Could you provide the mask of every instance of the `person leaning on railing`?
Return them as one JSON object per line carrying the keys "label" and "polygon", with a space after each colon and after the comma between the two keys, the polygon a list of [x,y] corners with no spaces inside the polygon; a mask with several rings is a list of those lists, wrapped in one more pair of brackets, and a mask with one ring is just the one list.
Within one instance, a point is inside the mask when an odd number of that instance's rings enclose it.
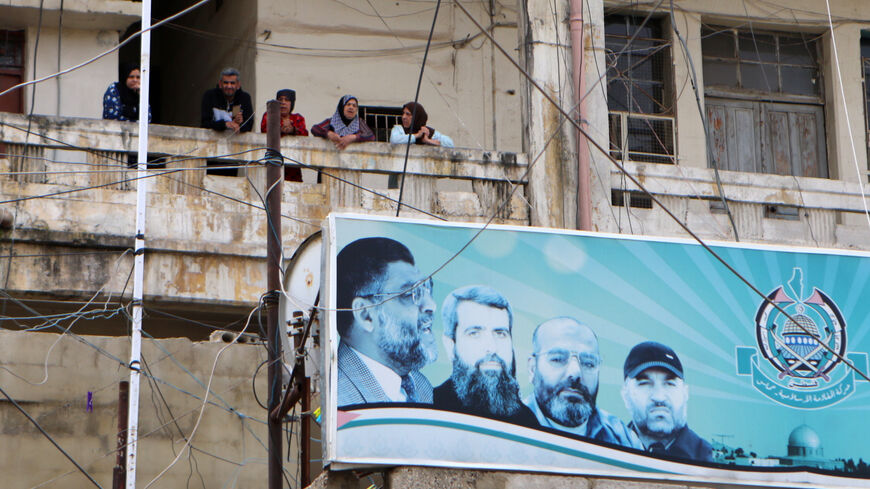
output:
{"label": "person leaning on railing", "polygon": [[311,128],[311,133],[315,136],[327,139],[333,142],[337,149],[342,150],[350,144],[375,140],[375,134],[358,115],[358,99],[351,95],[345,95],[340,99],[334,115]]}
{"label": "person leaning on railing", "polygon": [[[103,97],[103,119],[126,121],[138,121],[138,116],[141,76],[139,67],[125,62],[119,69],[119,80],[110,84]],[[150,105],[149,106],[149,121],[151,120]]]}
{"label": "person leaning on railing", "polygon": [[440,146],[448,148],[455,147],[451,138],[426,125],[429,117],[421,104],[413,102],[408,102],[403,107],[402,120],[402,125],[395,125],[391,131],[390,140],[391,144],[407,144],[409,139],[412,144],[420,144]]}
{"label": "person leaning on railing", "polygon": [[[293,89],[282,89],[277,92],[276,99],[280,104],[280,127],[281,137],[288,136],[308,136],[304,117],[301,114],[293,113],[295,107],[296,93]],[[297,167],[291,167],[285,166],[285,180],[297,182],[302,182],[302,177],[301,170]],[[261,132],[266,134],[268,121],[266,112],[264,113],[261,122]]]}

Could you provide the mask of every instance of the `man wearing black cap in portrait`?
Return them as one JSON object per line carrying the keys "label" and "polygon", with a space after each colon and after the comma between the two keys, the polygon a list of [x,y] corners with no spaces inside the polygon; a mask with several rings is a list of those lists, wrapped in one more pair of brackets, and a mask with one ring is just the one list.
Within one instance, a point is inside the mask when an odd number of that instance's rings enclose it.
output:
{"label": "man wearing black cap in portrait", "polygon": [[674,351],[667,346],[656,342],[648,341],[636,345],[627,356],[624,366],[624,383],[621,395],[633,419],[628,427],[637,433],[645,449],[653,454],[708,462],[712,462],[712,449],[710,444],[687,427],[687,415],[688,387],[685,383],[682,364]]}

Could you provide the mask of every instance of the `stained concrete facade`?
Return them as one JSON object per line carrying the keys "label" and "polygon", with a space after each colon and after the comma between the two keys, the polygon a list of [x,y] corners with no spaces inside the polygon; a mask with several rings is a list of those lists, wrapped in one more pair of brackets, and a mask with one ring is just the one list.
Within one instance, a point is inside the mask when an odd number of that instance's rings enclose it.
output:
{"label": "stained concrete facade", "polygon": [[[258,344],[195,343],[183,338],[143,342],[144,373],[141,390],[137,487],[143,487],[181,454],[177,463],[153,487],[187,487],[221,487],[231,481],[238,487],[260,486],[265,473],[266,431],[261,409],[253,398],[251,373],[265,357],[265,349]],[[3,330],[0,334],[0,354],[3,358],[0,385],[23,409],[103,487],[112,487],[112,475],[116,460],[119,382],[130,377],[124,359],[129,358],[129,340],[90,335],[84,337]],[[0,437],[4,448],[0,452],[0,468],[6,488],[42,487],[63,488],[94,487],[25,417],[4,398],[0,403]],[[261,398],[266,392],[265,374],[255,380]],[[297,471],[294,463],[285,463],[290,478]],[[193,450],[184,447],[188,439]]]}

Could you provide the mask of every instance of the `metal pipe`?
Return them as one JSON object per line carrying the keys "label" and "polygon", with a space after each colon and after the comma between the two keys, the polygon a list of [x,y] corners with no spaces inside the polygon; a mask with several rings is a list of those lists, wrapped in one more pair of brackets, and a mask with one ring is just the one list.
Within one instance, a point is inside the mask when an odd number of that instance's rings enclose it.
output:
{"label": "metal pipe", "polygon": [[119,382],[118,406],[118,432],[116,444],[117,448],[116,460],[116,464],[113,470],[113,489],[123,489],[125,485],[125,468],[127,432],[129,396],[129,382],[125,381]]}
{"label": "metal pipe", "polygon": [[145,232],[148,187],[151,180],[147,178],[147,165],[149,126],[150,61],[151,25],[151,0],[143,0],[141,24],[142,30],[140,52],[140,71],[141,77],[139,105],[138,139],[137,194],[136,231],[134,249],[134,267],[132,309],[129,400],[128,415],[126,474],[126,489],[135,489],[136,479],[141,352],[141,343],[144,285]]}
{"label": "metal pipe", "polygon": [[[584,67],[584,47],[583,32],[584,28],[583,11],[583,0],[570,0],[570,26],[573,66],[572,78],[579,123],[585,130],[586,126],[586,119],[585,102],[583,96],[586,91]],[[590,154],[588,142],[581,130],[576,130],[578,161],[577,210],[577,229],[584,230],[591,230],[592,226],[591,217],[591,187]]]}
{"label": "metal pipe", "polygon": [[[272,413],[281,402],[282,372],[282,347],[279,334],[286,334],[285,329],[279,323],[278,295],[281,288],[281,208],[283,159],[280,155],[280,104],[275,100],[269,100],[267,104],[267,165],[266,169],[267,255],[267,292],[265,298],[267,314],[268,386],[268,413]],[[282,443],[281,420],[268,416],[268,489],[283,489]]]}

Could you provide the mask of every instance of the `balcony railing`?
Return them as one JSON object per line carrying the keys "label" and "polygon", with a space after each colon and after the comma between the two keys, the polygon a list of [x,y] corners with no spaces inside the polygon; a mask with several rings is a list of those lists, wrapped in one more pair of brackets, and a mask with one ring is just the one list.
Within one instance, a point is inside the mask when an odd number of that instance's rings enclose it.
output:
{"label": "balcony railing", "polygon": [[[21,115],[0,113],[0,144],[5,144],[11,178],[20,181],[82,188],[95,186],[123,191],[135,189],[135,155],[138,143],[136,123],[41,116],[32,118],[30,136],[26,131],[28,119]],[[510,195],[513,185],[525,186],[525,155],[474,150],[412,146],[408,160],[403,196],[403,215],[419,216],[429,214],[450,219],[481,220],[498,211],[502,198]],[[242,193],[251,178],[262,192],[264,175],[260,164],[250,162],[262,159],[265,151],[265,133],[231,134],[196,128],[152,125],[150,129],[149,156],[152,171],[158,175],[155,192],[193,196],[213,191]],[[405,148],[384,143],[363,143],[337,152],[329,141],[311,137],[284,137],[281,153],[306,170],[305,183],[286,182],[285,191],[300,185],[316,185],[328,199],[330,209],[394,213],[399,191],[388,186],[389,176],[402,174]],[[524,189],[515,189],[512,204],[498,212],[499,221],[518,224],[527,223],[528,214],[521,196]],[[248,176],[237,181],[213,174]]]}

